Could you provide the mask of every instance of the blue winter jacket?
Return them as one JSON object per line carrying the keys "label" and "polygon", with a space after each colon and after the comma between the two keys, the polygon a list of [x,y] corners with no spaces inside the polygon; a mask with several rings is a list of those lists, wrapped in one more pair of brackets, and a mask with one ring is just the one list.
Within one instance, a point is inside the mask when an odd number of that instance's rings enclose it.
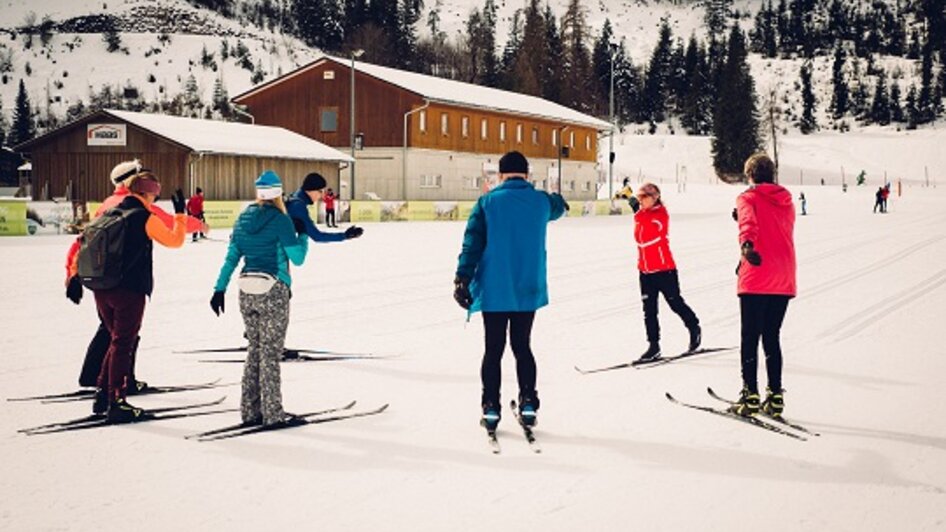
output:
{"label": "blue winter jacket", "polygon": [[239,216],[233,230],[224,263],[220,271],[215,287],[215,291],[225,291],[232,275],[242,257],[245,263],[242,272],[264,272],[275,276],[288,286],[292,286],[288,263],[290,259],[297,266],[303,264],[309,243],[305,234],[297,237],[291,220],[272,204],[260,204],[254,203],[247,207]]}
{"label": "blue winter jacket", "polygon": [[534,311],[548,304],[546,261],[546,237],[547,223],[563,215],[565,208],[564,199],[559,195],[535,190],[532,184],[522,179],[514,178],[507,180],[480,198],[474,206],[468,220],[456,274],[471,280],[470,290],[473,300],[469,313],[478,311],[495,312],[512,311],[521,312]]}
{"label": "blue winter jacket", "polygon": [[309,215],[308,208],[313,203],[309,196],[303,190],[299,189],[289,197],[286,203],[288,213],[292,218],[300,220],[304,223],[306,233],[313,241],[320,242],[336,242],[345,240],[345,233],[324,233],[319,231]]}

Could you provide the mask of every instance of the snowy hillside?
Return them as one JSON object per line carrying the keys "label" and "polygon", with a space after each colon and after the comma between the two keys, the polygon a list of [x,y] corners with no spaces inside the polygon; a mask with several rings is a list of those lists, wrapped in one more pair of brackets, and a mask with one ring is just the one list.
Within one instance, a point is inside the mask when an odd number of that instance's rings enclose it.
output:
{"label": "snowy hillside", "polygon": [[[369,224],[362,238],[342,244],[313,245],[304,267],[294,269],[288,346],[393,356],[388,359],[283,364],[283,399],[288,411],[315,410],[357,401],[358,410],[391,403],[381,416],[311,426],[211,443],[184,440],[185,436],[238,421],[234,413],[40,436],[17,434],[16,429],[88,414],[89,404],[0,403],[0,446],[5,468],[0,478],[0,530],[89,530],[120,522],[139,532],[179,530],[474,531],[732,530],[865,532],[940,531],[946,523],[946,428],[941,419],[946,354],[939,335],[946,292],[946,189],[907,188],[893,197],[889,214],[871,214],[872,188],[805,187],[810,213],[796,221],[799,295],[789,306],[782,334],[785,357],[786,415],[822,434],[803,442],[669,403],[663,393],[703,405],[712,405],[706,386],[732,397],[739,389],[738,355],[731,351],[650,369],[581,375],[573,369],[626,362],[643,352],[645,342],[630,217],[567,218],[549,225],[549,306],[538,312],[533,338],[542,403],[537,434],[544,452],[533,455],[506,408],[499,428],[502,455],[492,456],[478,422],[483,331],[479,315],[467,323],[450,294],[464,223]],[[61,261],[71,236],[0,238],[0,299],[9,307],[0,341],[0,386],[4,398],[71,390],[97,321],[89,293],[78,308],[63,298]],[[175,350],[241,345],[243,328],[234,287],[228,292],[226,313],[216,318],[207,305],[226,244],[209,241],[155,251],[156,290],[145,312],[137,375],[155,385],[217,380],[238,383],[242,365],[197,362],[210,356],[179,354]],[[705,345],[724,347],[739,343],[738,303],[735,295],[736,227],[728,214],[741,187],[691,183],[685,193],[664,186],[672,220],[670,237],[684,296],[702,320]],[[239,384],[218,389],[138,398],[141,407],[180,405],[227,396],[223,408],[239,405]],[[665,351],[683,350],[687,331],[665,305],[660,313]],[[502,397],[513,399],[516,385],[513,356],[506,351]]]}

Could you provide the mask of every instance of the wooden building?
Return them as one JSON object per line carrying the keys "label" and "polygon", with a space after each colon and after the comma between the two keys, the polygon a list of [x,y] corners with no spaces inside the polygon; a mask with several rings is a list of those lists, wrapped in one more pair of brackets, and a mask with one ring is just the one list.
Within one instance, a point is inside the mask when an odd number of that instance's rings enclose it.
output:
{"label": "wooden building", "polygon": [[[589,199],[596,197],[598,134],[611,128],[606,122],[540,98],[325,55],[311,63],[232,98],[234,102],[246,106],[258,123],[284,127],[350,153],[352,142],[351,112],[353,87],[356,143],[354,172],[355,198],[378,197],[385,199],[474,199],[482,192],[484,179],[494,172],[499,157],[510,150],[521,151],[530,161],[530,179],[541,189],[558,190],[560,150],[562,154],[561,180],[563,192],[568,198]],[[342,173],[342,196],[350,197],[350,170]]]}
{"label": "wooden building", "polygon": [[274,170],[282,177],[285,190],[290,191],[299,186],[307,173],[315,171],[325,176],[330,186],[338,187],[340,165],[351,163],[349,156],[314,140],[282,128],[122,111],[104,110],[93,113],[35,139],[14,147],[17,151],[28,154],[32,164],[32,198],[40,200],[61,196],[75,201],[99,201],[111,194],[113,187],[109,179],[111,169],[120,162],[137,158],[157,175],[167,192],[180,188],[190,195],[196,187],[201,187],[209,200],[237,200],[254,198],[254,180],[263,170]]}

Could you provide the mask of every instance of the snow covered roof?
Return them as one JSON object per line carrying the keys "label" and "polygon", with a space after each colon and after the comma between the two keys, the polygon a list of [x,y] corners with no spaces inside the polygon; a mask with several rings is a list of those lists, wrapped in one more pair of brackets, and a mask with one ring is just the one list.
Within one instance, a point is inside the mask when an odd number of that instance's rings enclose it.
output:
{"label": "snow covered roof", "polygon": [[256,125],[179,117],[175,116],[111,110],[104,110],[103,112],[166,138],[200,153],[205,153],[315,160],[352,162],[351,156],[312,139],[280,127]]}
{"label": "snow covered roof", "polygon": [[18,167],[17,170],[20,171],[30,171],[32,170],[32,166],[31,162],[26,162]]}
{"label": "snow covered roof", "polygon": [[[550,101],[538,97],[457,81],[356,61],[354,62],[356,71],[366,74],[419,95],[433,102],[487,110],[499,111],[519,115],[536,117],[569,124],[586,126],[601,130],[610,129],[610,123]],[[309,64],[281,77],[254,88],[232,99],[238,101],[245,97],[295,76],[319,65],[328,60],[350,68],[351,60],[325,55]]]}

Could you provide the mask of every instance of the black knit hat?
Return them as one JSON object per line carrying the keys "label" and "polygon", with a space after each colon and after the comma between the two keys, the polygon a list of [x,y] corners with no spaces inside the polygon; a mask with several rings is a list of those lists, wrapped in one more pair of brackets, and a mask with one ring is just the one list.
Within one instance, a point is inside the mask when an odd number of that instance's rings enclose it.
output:
{"label": "black knit hat", "polygon": [[517,151],[511,151],[504,155],[499,162],[499,173],[504,174],[528,174],[528,162],[524,155]]}
{"label": "black knit hat", "polygon": [[307,175],[304,180],[301,188],[303,191],[322,190],[327,186],[326,180],[318,173],[313,172]]}

